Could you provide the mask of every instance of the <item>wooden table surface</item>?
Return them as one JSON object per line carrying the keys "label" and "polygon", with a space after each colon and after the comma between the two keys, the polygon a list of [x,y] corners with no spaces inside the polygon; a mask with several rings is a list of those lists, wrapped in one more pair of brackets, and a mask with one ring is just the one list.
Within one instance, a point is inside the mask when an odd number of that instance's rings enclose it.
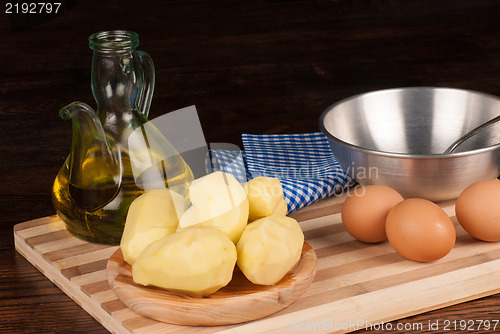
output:
{"label": "wooden table surface", "polygon": [[[293,133],[318,131],[318,115],[332,103],[355,94],[378,89],[408,86],[437,86],[469,89],[500,95],[500,2],[496,0],[389,0],[353,0],[308,1],[304,0],[210,1],[103,1],[63,0],[58,15],[22,14],[22,6],[12,6],[12,13],[6,15],[7,3],[0,17],[0,333],[107,333],[105,329],[14,250],[12,226],[20,222],[54,214],[51,199],[52,182],[70,150],[71,126],[58,117],[57,109],[77,99],[95,106],[90,89],[91,52],[86,38],[94,32],[119,28],[140,33],[141,49],[147,51],[155,61],[157,81],[151,111],[151,118],[190,105],[196,105],[207,142],[233,143],[241,147],[241,133]],[[500,320],[500,294],[392,322],[393,332],[414,332],[445,333],[460,331],[461,319],[477,331],[481,320]],[[417,324],[424,324],[421,330],[410,330]],[[440,325],[435,331],[429,323]],[[383,328],[372,333],[384,333]]]}

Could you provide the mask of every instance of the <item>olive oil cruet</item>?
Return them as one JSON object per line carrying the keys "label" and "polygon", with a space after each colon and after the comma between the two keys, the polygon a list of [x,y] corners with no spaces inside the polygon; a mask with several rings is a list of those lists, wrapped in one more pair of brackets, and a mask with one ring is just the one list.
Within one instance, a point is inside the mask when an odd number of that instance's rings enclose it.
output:
{"label": "olive oil cruet", "polygon": [[71,151],[54,182],[52,200],[58,216],[64,221],[68,230],[77,237],[92,242],[108,244],[119,244],[130,203],[148,189],[168,188],[187,197],[188,187],[193,178],[193,173],[180,155],[157,128],[147,119],[152,98],[155,77],[153,62],[147,53],[135,50],[139,43],[139,36],[133,32],[117,30],[96,33],[89,37],[89,45],[93,51],[91,81],[92,92],[97,104],[97,112],[84,102],[74,102],[61,109],[59,113],[60,117],[66,120],[71,119],[73,129]]}

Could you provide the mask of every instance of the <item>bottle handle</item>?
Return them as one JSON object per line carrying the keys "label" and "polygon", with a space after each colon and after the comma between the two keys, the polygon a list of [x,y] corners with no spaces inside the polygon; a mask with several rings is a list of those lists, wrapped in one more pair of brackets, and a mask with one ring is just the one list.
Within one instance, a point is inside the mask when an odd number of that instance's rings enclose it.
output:
{"label": "bottle handle", "polygon": [[137,107],[140,112],[146,117],[148,117],[149,112],[154,90],[155,82],[155,73],[154,66],[153,62],[151,58],[146,52],[142,51],[135,51],[135,55],[136,55],[139,62],[139,67],[141,70],[139,78],[140,81],[139,86],[139,92],[137,100]]}

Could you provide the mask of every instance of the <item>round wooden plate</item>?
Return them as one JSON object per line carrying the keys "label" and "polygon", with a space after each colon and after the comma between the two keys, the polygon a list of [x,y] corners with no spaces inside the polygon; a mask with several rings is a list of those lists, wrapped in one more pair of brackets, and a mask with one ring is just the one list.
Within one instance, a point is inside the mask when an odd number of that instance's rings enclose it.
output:
{"label": "round wooden plate", "polygon": [[179,325],[202,326],[227,325],[254,320],[270,315],[283,309],[298,299],[305,291],[312,282],[316,273],[317,263],[317,257],[311,246],[305,242],[302,251],[301,258],[295,267],[279,282],[272,286],[265,286],[255,285],[248,281],[236,265],[232,281],[225,287],[207,297],[197,297],[153,287],[147,287],[134,283],[130,265],[124,261],[121,249],[117,250],[110,258],[107,264],[107,270],[108,280],[119,299],[128,307],[139,314],[160,321]]}

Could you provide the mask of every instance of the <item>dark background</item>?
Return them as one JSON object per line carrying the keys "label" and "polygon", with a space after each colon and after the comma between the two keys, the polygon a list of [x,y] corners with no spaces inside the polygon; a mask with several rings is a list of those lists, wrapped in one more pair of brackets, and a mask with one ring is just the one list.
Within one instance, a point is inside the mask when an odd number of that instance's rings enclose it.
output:
{"label": "dark background", "polygon": [[[386,0],[289,1],[285,0],[231,1],[200,0],[178,1],[98,1],[64,0],[58,15],[26,14],[6,14],[4,1],[0,15],[0,316],[0,333],[32,333],[106,332],[103,328],[13,250],[12,227],[19,222],[54,214],[51,199],[52,182],[69,152],[71,139],[71,125],[58,117],[58,109],[70,102],[80,100],[95,106],[90,89],[91,51],[88,46],[88,36],[100,30],[124,29],[139,32],[141,44],[139,48],[150,54],[156,65],[156,85],[150,118],[190,105],[196,105],[207,142],[226,142],[241,146],[241,133],[293,133],[318,131],[318,115],[332,103],[355,94],[378,89],[408,86],[437,86],[469,89],[500,95],[500,0]],[[500,296],[489,298],[411,318],[406,321],[426,321],[432,319],[490,318],[499,312]]]}

